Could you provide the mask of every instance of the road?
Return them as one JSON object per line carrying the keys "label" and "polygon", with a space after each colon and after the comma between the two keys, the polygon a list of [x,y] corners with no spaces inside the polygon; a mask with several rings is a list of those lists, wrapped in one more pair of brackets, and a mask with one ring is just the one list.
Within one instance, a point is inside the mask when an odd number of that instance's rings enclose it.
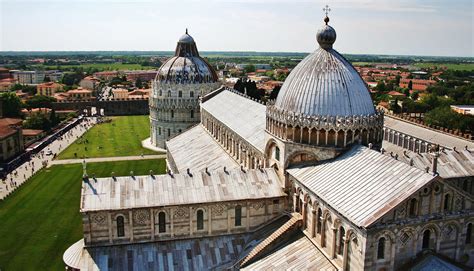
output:
{"label": "road", "polygon": [[128,156],[106,157],[93,158],[79,159],[72,159],[56,160],[50,161],[52,162],[48,164],[48,168],[49,167],[53,165],[70,164],[83,163],[84,159],[86,163],[99,162],[119,161],[134,160],[139,160],[158,159],[162,159],[166,158],[166,154],[161,154],[159,155],[154,155],[132,156]]}
{"label": "road", "polygon": [[53,154],[58,154],[86,132],[98,121],[94,118],[88,118],[80,124],[73,128],[60,138],[55,140],[42,150],[43,151],[33,156],[31,160],[23,164],[11,173],[6,176],[5,182],[0,182],[0,200],[5,198],[7,196],[14,190],[30,179],[35,174],[44,167],[52,162],[53,158],[53,155],[47,156],[45,152],[51,150]]}

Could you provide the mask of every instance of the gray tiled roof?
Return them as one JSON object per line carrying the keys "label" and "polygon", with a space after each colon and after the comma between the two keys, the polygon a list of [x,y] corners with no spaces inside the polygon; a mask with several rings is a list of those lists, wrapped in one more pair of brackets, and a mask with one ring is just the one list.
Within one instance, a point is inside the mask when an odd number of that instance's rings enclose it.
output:
{"label": "gray tiled roof", "polygon": [[221,122],[263,153],[265,146],[264,134],[266,125],[266,106],[235,93],[228,90],[223,91],[207,101],[201,104],[201,109],[207,111]]}
{"label": "gray tiled roof", "polygon": [[224,167],[229,168],[236,168],[240,167],[238,163],[227,154],[224,150],[205,129],[202,125],[199,124],[166,142],[168,153],[173,159],[175,165],[176,165],[178,172],[183,173],[189,168],[192,172],[203,171],[207,167],[209,171],[220,170]]}
{"label": "gray tiled roof", "polygon": [[168,206],[229,201],[255,199],[274,198],[284,196],[277,173],[272,169],[258,169],[243,171],[239,168],[226,171],[222,170],[211,172],[191,172],[192,177],[186,173],[170,175],[140,176],[131,177],[101,178],[87,182],[83,182],[81,197],[81,211],[110,210],[137,208],[147,208],[157,206]]}
{"label": "gray tiled roof", "polygon": [[417,168],[387,156],[363,146],[357,145],[335,159],[323,162],[314,166],[296,167],[286,171],[338,212],[358,226],[368,227],[397,205],[408,198],[412,194],[435,178],[435,177]]}

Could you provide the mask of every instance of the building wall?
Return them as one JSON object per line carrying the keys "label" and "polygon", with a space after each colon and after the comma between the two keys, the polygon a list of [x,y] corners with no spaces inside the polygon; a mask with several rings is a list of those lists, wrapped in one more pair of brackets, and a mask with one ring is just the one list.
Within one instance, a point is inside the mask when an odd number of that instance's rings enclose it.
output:
{"label": "building wall", "polygon": [[[430,249],[468,266],[474,266],[474,236],[471,230],[471,242],[467,243],[467,229],[469,224],[473,227],[474,221],[472,201],[472,196],[440,180],[428,184],[389,212],[368,229],[358,227],[341,215],[312,192],[307,190],[290,176],[291,187],[292,205],[293,210],[302,214],[304,232],[331,261],[343,270],[396,270],[413,259],[421,252],[426,249]],[[427,229],[431,231],[428,247],[423,249],[423,234]],[[381,238],[385,238],[383,257],[378,256],[378,246]],[[411,211],[412,199],[415,207]]]}
{"label": "building wall", "polygon": [[0,161],[6,161],[12,158],[24,150],[24,145],[23,141],[22,130],[18,128],[17,132],[9,136],[0,139]]}
{"label": "building wall", "polygon": [[[251,231],[256,229],[272,219],[280,216],[286,205],[285,198],[281,198],[230,202],[224,202],[208,204],[199,204],[183,206],[168,206],[157,208],[149,208],[96,212],[87,212],[83,214],[84,239],[87,246],[95,246],[171,240],[238,233]],[[124,217],[124,237],[118,237],[117,220],[120,215]],[[236,225],[235,210],[236,205],[241,206],[241,226]],[[159,216],[163,211],[166,223],[164,232],[160,232]],[[197,212],[203,210],[203,220],[202,229],[198,229]]]}
{"label": "building wall", "polygon": [[220,85],[219,83],[189,84],[171,84],[154,81],[151,96],[149,100],[150,114],[150,125],[151,141],[153,145],[161,148],[165,148],[165,142],[176,135],[184,131],[195,124],[199,123],[200,119],[200,115],[199,98],[217,89]]}

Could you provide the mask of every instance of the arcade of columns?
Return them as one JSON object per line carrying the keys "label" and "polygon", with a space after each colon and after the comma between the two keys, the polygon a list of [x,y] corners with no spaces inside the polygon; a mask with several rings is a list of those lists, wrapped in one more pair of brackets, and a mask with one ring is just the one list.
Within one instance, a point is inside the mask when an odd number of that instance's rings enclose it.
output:
{"label": "arcade of columns", "polygon": [[246,168],[252,169],[266,166],[263,153],[229,128],[203,109],[201,115],[202,122],[207,131],[208,131],[233,158]]}

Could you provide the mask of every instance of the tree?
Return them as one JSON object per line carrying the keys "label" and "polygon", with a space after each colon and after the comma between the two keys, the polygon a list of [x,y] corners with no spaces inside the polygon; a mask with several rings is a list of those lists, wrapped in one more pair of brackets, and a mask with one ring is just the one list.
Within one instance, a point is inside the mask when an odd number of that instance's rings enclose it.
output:
{"label": "tree", "polygon": [[275,86],[271,93],[269,97],[269,99],[273,100],[276,99],[281,88],[281,86]]}
{"label": "tree", "polygon": [[55,127],[59,122],[59,118],[58,118],[54,109],[52,109],[50,115],[49,119],[52,127]]}
{"label": "tree", "polygon": [[389,105],[389,109],[393,111],[393,113],[401,113],[401,108],[399,104],[398,103],[398,99],[394,99],[396,100],[391,101]]}
{"label": "tree", "polygon": [[419,98],[419,91],[413,91],[410,97],[411,97],[412,100],[415,101]]}
{"label": "tree", "polygon": [[11,92],[7,92],[0,94],[3,110],[3,116],[6,117],[19,117],[21,112],[22,104],[21,100],[19,98],[15,93]]}
{"label": "tree", "polygon": [[48,117],[43,113],[33,113],[26,119],[23,125],[23,128],[30,129],[36,129],[47,130],[51,129],[51,123]]}
{"label": "tree", "polygon": [[376,89],[379,92],[386,92],[386,86],[384,82],[382,81],[381,81],[377,84]]}
{"label": "tree", "polygon": [[255,72],[256,70],[255,66],[252,64],[248,64],[250,65],[246,65],[244,69],[244,70],[246,73]]}
{"label": "tree", "polygon": [[35,96],[34,96],[25,102],[26,109],[27,107],[28,109],[35,108],[52,108],[52,103],[57,101],[56,100],[54,97],[45,96],[41,95],[37,95]]}
{"label": "tree", "polygon": [[411,79],[408,84],[408,87],[407,87],[410,91],[413,87],[413,83]]}
{"label": "tree", "polygon": [[135,85],[135,87],[140,88],[140,89],[143,88],[143,83],[141,79],[140,78],[139,76],[136,80]]}

